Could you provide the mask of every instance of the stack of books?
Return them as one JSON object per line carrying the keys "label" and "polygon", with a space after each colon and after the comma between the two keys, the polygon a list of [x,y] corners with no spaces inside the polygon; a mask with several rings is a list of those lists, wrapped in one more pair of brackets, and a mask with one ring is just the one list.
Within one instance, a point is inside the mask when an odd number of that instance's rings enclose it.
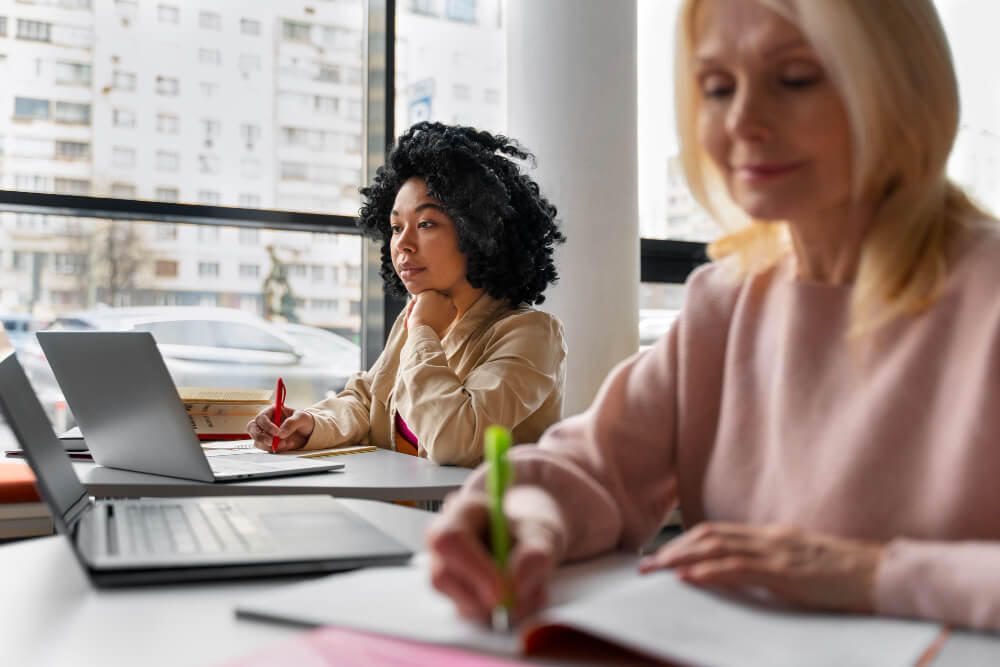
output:
{"label": "stack of books", "polygon": [[262,410],[272,405],[273,389],[222,389],[187,387],[177,387],[193,429],[202,440],[245,439],[249,437],[246,431],[247,423]]}
{"label": "stack of books", "polygon": [[0,540],[4,540],[50,534],[54,531],[50,514],[46,506],[41,500],[35,486],[35,478],[29,466],[23,463],[0,463]]}

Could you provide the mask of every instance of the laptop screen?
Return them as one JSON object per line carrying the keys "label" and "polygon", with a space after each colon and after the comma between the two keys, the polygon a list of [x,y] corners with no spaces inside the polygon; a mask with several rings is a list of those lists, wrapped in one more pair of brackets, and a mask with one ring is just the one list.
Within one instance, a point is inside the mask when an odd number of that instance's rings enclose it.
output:
{"label": "laptop screen", "polygon": [[60,442],[52,429],[51,425],[16,356],[11,352],[0,363],[0,410],[24,451],[28,461],[37,478],[39,492],[48,505],[59,532],[67,532],[66,515],[80,500],[88,495],[85,487],[80,483]]}

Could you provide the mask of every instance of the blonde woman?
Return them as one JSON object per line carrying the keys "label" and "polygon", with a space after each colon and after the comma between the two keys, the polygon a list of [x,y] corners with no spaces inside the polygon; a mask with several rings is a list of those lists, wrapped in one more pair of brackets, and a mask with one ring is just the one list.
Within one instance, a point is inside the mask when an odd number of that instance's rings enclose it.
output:
{"label": "blonde woman", "polygon": [[[1000,629],[1000,483],[1000,289],[1000,231],[944,175],[958,120],[957,86],[944,33],[930,0],[688,0],[679,19],[677,92],[683,161],[694,194],[730,231],[711,248],[716,261],[689,278],[685,313],[655,348],[624,361],[608,378],[589,411],[549,428],[537,447],[515,448],[516,483],[505,503],[518,543],[509,561],[518,615],[544,605],[546,581],[555,564],[617,548],[635,549],[651,538],[671,509],[680,506],[688,531],[641,562],[642,572],[668,568],[691,584],[734,589],[764,588],[780,599],[805,607],[923,618],[965,626]],[[480,542],[486,517],[478,475],[449,502],[429,535],[433,583],[469,617],[484,617],[500,597],[501,579]]]}

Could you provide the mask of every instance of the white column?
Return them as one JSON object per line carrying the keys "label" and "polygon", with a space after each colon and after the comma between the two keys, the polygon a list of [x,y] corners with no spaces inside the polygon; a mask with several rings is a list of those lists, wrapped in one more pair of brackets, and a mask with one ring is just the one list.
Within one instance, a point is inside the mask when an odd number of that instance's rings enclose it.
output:
{"label": "white column", "polygon": [[636,0],[508,0],[508,132],[536,154],[539,166],[532,174],[556,207],[567,241],[555,254],[560,283],[548,290],[542,308],[558,316],[564,323],[569,351],[565,415],[574,414],[588,408],[608,370],[638,348],[639,253],[637,187]]}

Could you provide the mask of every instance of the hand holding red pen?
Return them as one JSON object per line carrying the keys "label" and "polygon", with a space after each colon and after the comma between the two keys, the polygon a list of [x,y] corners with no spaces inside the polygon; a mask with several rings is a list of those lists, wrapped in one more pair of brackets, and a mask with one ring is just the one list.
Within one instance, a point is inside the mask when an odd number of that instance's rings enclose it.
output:
{"label": "hand holding red pen", "polygon": [[284,388],[283,383],[279,387],[280,391],[276,392],[276,404],[261,411],[247,425],[247,432],[253,440],[255,447],[275,453],[300,448],[306,443],[313,431],[315,424],[312,414],[299,410],[295,410],[284,405]]}

